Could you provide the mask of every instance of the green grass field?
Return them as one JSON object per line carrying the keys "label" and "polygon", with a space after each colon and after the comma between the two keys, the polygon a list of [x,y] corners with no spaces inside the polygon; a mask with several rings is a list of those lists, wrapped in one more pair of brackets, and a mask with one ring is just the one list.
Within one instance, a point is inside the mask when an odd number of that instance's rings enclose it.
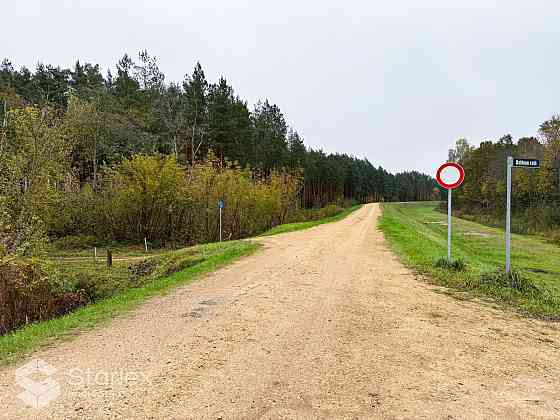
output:
{"label": "green grass field", "polygon": [[459,271],[435,267],[435,261],[447,255],[447,215],[437,210],[438,202],[419,202],[417,203],[386,203],[382,205],[383,213],[380,223],[380,227],[393,250],[398,254],[404,263],[422,273],[427,274],[437,283],[465,291],[477,296],[490,296],[495,300],[518,308],[525,313],[555,319],[560,318],[560,247],[547,242],[543,237],[520,235],[512,235],[512,266],[522,276],[523,280],[535,286],[537,290],[525,291],[483,279],[484,274],[502,270],[505,262],[504,230],[481,225],[473,222],[453,217],[453,259],[463,259],[467,266],[465,270]]}

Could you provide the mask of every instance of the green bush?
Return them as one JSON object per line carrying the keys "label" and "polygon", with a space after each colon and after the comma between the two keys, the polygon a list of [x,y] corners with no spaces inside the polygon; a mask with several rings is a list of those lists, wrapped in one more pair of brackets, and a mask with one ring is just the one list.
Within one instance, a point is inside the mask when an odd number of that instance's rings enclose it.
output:
{"label": "green bush", "polygon": [[105,294],[100,291],[99,284],[99,278],[95,274],[84,272],[80,272],[75,274],[74,279],[74,287],[76,291],[81,292],[86,296],[89,302],[93,302],[97,300]]}
{"label": "green bush", "polygon": [[434,264],[435,267],[449,270],[458,271],[464,271],[467,267],[467,266],[464,260],[460,259],[458,259],[450,261],[446,258],[442,257],[437,260]]}

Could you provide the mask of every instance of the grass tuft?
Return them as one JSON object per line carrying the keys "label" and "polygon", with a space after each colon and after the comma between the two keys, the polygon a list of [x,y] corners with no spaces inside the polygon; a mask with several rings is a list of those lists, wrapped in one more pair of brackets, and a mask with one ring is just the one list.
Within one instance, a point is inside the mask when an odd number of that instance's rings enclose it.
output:
{"label": "grass tuft", "polygon": [[464,271],[467,267],[467,265],[463,259],[458,259],[450,261],[446,258],[445,257],[441,257],[435,262],[434,266],[438,268],[450,270],[455,271]]}
{"label": "grass tuft", "polygon": [[510,273],[505,273],[504,269],[500,269],[495,271],[481,274],[481,282],[483,285],[496,286],[513,289],[523,293],[538,294],[541,290],[536,286],[532,280],[523,275],[523,272],[519,270],[511,270]]}

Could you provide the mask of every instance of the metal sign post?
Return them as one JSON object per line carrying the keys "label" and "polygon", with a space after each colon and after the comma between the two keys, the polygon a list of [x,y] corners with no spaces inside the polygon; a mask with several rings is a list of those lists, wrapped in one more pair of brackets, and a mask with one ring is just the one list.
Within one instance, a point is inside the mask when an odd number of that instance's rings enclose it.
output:
{"label": "metal sign post", "polygon": [[219,213],[219,241],[222,242],[222,211],[225,205],[224,201],[221,198],[218,203]]}
{"label": "metal sign post", "polygon": [[452,189],[448,189],[448,261],[451,262],[451,239],[452,235],[451,232],[452,210]]}
{"label": "metal sign post", "polygon": [[540,166],[540,161],[536,159],[513,158],[512,156],[507,156],[507,180],[506,215],[506,230],[505,234],[506,250],[506,255],[505,270],[506,274],[509,274],[511,270],[511,206],[512,184],[512,168],[521,168],[538,169]]}
{"label": "metal sign post", "polygon": [[458,187],[463,183],[465,174],[464,170],[460,164],[449,162],[439,166],[436,175],[436,179],[440,186],[448,190],[448,247],[447,258],[450,263],[452,260],[451,252],[452,242],[452,190]]}
{"label": "metal sign post", "polygon": [[510,252],[511,230],[511,182],[513,162],[513,159],[510,155],[507,159],[507,188],[506,211],[506,233],[505,237],[506,245],[506,259],[505,268],[506,274],[510,274]]}

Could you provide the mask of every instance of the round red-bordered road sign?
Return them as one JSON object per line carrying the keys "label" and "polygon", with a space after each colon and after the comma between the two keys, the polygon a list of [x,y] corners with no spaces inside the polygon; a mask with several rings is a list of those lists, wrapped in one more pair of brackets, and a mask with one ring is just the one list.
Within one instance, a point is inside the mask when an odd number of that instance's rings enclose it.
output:
{"label": "round red-bordered road sign", "polygon": [[465,172],[462,166],[456,163],[452,162],[448,162],[440,166],[437,171],[436,175],[436,179],[439,185],[446,189],[454,189],[458,187],[464,182]]}

